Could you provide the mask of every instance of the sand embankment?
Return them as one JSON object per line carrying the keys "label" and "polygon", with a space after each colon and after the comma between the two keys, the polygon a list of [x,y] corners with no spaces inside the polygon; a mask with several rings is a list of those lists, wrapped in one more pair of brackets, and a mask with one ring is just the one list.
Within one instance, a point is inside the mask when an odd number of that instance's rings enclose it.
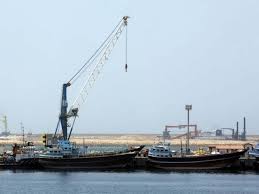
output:
{"label": "sand embankment", "polygon": [[[160,141],[156,134],[97,134],[89,134],[87,135],[74,135],[71,140],[77,144],[96,145],[151,145]],[[249,136],[246,141],[227,140],[221,139],[212,139],[211,137],[208,139],[201,138],[195,139],[190,139],[190,145],[200,146],[215,145],[224,145],[228,146],[235,145],[243,145],[247,143],[256,144],[259,140],[259,136]],[[0,145],[11,144],[15,143],[20,144],[23,142],[23,137],[18,135],[15,135],[4,138],[0,138]],[[37,145],[43,145],[42,140],[42,135],[34,135],[29,137],[26,136],[25,139],[27,141],[33,141]],[[181,139],[175,139],[168,141],[174,145],[180,145],[182,140],[182,144],[185,145],[186,140],[183,138]]]}

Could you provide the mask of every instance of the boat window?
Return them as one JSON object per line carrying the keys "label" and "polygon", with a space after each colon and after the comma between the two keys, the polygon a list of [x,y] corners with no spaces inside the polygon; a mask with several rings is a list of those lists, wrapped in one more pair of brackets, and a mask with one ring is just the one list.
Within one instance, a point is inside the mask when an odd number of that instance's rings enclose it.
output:
{"label": "boat window", "polygon": [[164,150],[167,152],[169,150]]}

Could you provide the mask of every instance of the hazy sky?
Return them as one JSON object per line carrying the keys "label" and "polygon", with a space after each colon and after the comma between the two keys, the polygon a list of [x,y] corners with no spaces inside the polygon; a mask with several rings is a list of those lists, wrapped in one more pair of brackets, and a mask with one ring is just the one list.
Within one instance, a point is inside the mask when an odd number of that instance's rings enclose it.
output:
{"label": "hazy sky", "polygon": [[[91,91],[88,99],[80,111],[75,133],[160,133],[166,124],[186,124],[185,104],[192,104],[191,123],[197,123],[200,129],[206,130],[224,127],[235,127],[236,121],[240,121],[241,127],[243,115],[247,117],[247,123],[248,133],[259,133],[259,91],[258,87],[259,79],[259,28],[258,24],[259,12],[259,1],[218,0],[212,1],[172,1],[108,0],[80,1],[51,0],[37,1],[8,1],[0,0],[0,80],[1,84],[0,105],[0,115],[4,114],[8,116],[10,129],[14,132],[20,132],[19,122],[23,122],[26,129],[33,133],[54,132],[59,112],[61,87],[82,65],[91,55],[124,15],[130,15],[128,30],[128,74],[124,70],[125,57],[124,52],[124,35],[119,41],[104,69],[102,76]],[[72,102],[79,92],[80,85],[68,89],[69,98]]]}

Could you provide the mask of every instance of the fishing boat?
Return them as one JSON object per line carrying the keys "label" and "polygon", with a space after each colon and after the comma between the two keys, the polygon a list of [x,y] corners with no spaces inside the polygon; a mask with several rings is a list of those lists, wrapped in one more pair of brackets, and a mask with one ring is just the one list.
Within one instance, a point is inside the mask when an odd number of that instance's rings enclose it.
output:
{"label": "fishing boat", "polygon": [[231,167],[232,164],[238,160],[240,156],[244,154],[247,150],[241,150],[236,152],[230,153],[223,153],[225,154],[217,153],[211,154],[211,153],[199,155],[200,154],[188,154],[172,152],[169,145],[156,145],[151,148],[148,153],[148,167],[169,170],[205,170],[220,169],[224,168]]}
{"label": "fishing boat", "polygon": [[133,159],[139,152],[144,146],[134,147],[136,148],[117,152],[92,153],[87,153],[87,151],[79,148],[69,141],[60,141],[57,147],[53,147],[48,149],[46,153],[40,154],[39,161],[40,165],[46,169],[75,170],[77,169],[82,170],[101,169],[99,170],[117,169],[131,167]]}
{"label": "fishing boat", "polygon": [[14,144],[13,147],[12,151],[8,151],[3,154],[2,160],[0,164],[0,168],[9,169],[40,169],[41,167],[38,162],[40,151],[34,146],[33,142],[27,142],[26,144],[22,145]]}

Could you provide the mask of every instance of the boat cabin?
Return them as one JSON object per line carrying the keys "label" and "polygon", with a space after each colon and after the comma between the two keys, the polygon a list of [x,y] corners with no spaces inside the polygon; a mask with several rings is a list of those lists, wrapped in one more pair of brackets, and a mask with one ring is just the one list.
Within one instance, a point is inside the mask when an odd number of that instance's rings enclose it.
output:
{"label": "boat cabin", "polygon": [[72,143],[68,140],[59,140],[57,145],[50,148],[48,148],[46,152],[40,155],[41,158],[47,158],[45,157],[56,158],[60,158],[67,157],[79,156],[84,154],[85,155],[87,151],[87,147],[84,147],[84,149],[76,147],[76,145]]}
{"label": "boat cabin", "polygon": [[149,149],[148,156],[159,157],[171,157],[171,156],[176,154],[176,152],[175,151],[171,151],[170,147],[169,145],[165,145],[161,144],[163,145],[156,145]]}
{"label": "boat cabin", "polygon": [[252,156],[256,157],[257,159],[259,156],[259,143],[254,147],[256,148],[251,148],[253,149],[249,151],[249,155]]}

